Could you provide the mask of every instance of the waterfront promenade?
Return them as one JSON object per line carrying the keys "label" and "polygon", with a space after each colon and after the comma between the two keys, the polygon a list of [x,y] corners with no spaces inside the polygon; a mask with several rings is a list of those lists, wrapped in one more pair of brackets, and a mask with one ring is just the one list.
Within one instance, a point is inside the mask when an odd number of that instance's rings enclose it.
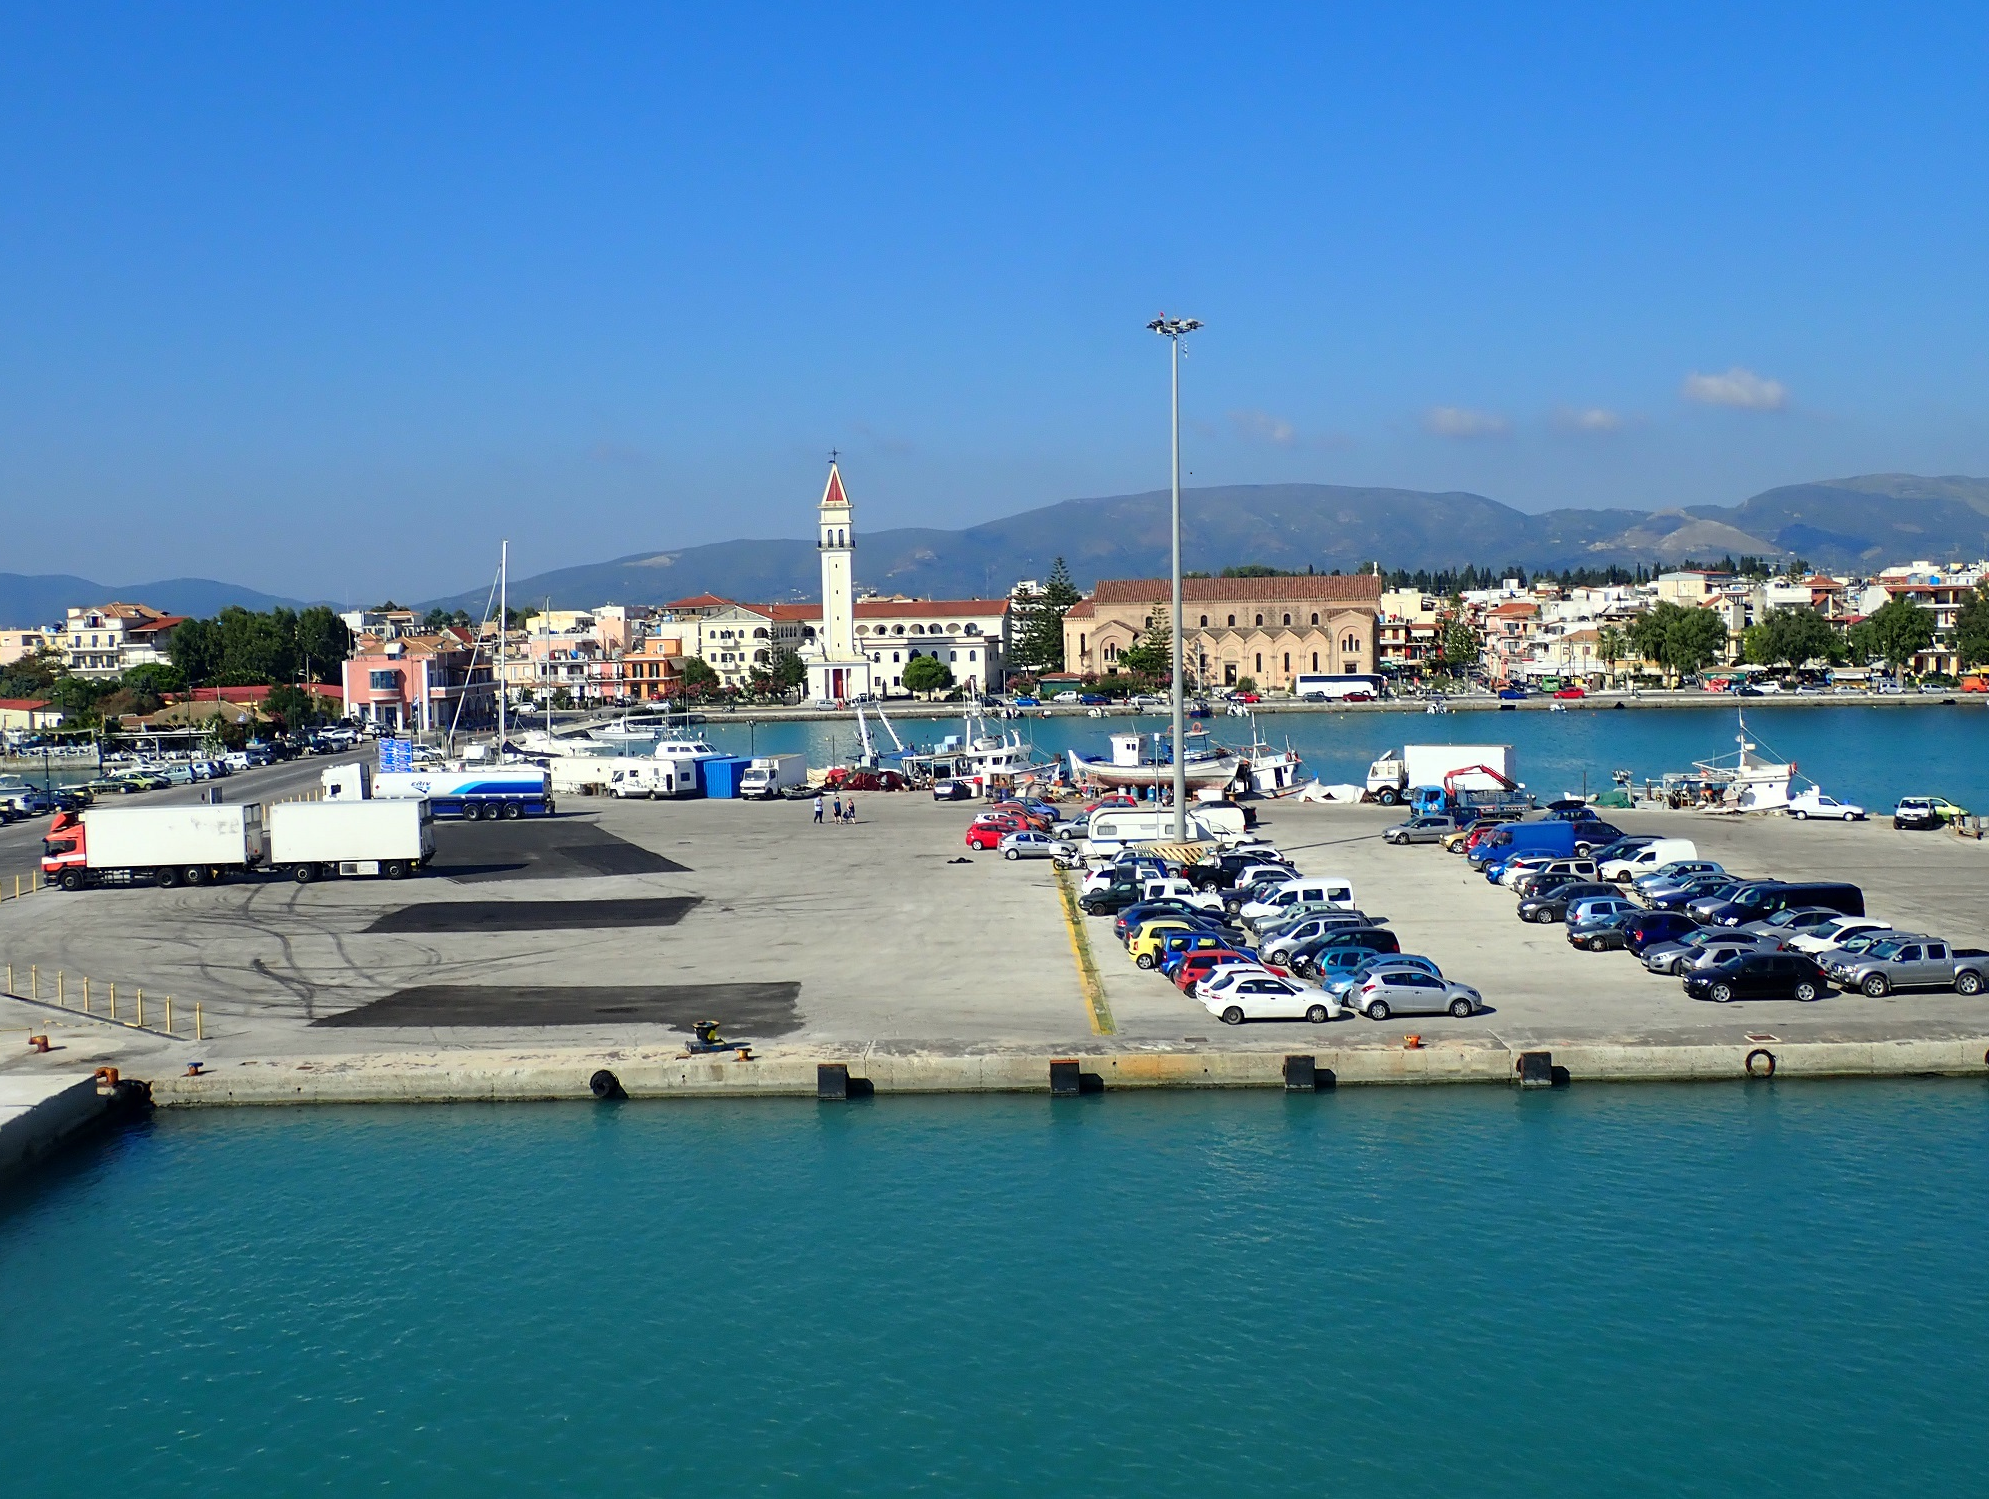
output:
{"label": "waterfront promenade", "polygon": [[[1624,955],[1571,951],[1558,928],[1519,923],[1510,898],[1437,849],[1384,846],[1388,809],[1281,803],[1264,806],[1264,830],[1308,872],[1351,878],[1362,907],[1487,997],[1491,1012],[1474,1018],[1223,1026],[1161,979],[1133,968],[1101,920],[1071,922],[1047,863],[1011,864],[960,844],[970,809],[911,794],[862,796],[855,827],[814,827],[806,803],[568,801],[550,822],[441,826],[438,868],[410,882],[238,882],[207,889],[50,892],[0,904],[0,941],[21,994],[31,966],[45,1003],[0,1000],[0,1071],[69,1071],[110,1064],[151,1082],[160,1102],[586,1096],[589,1077],[605,1067],[631,1092],[814,1092],[816,1063],[838,1060],[882,1090],[1047,1088],[1049,1059],[1076,1056],[1108,1084],[1276,1085],[1286,1053],[1313,1054],[1343,1081],[1507,1079],[1519,1051],[1548,1050],[1573,1078],[1739,1076],[1747,1052],[1766,1047],[1783,1074],[1985,1071],[1989,999],[1955,995],[1831,996],[1817,1004],[1698,1004]],[[1841,825],[1618,813],[1626,830],[1683,833],[1737,872],[1857,879],[1875,915],[1972,946],[1989,936],[1989,847],[1950,836],[1896,833],[1883,823]],[[690,1024],[708,1018],[757,1059],[681,1059]],[[278,796],[306,767],[290,766],[234,788],[240,795]],[[102,1015],[104,985],[116,981],[124,1002],[117,1024]],[[77,1013],[77,980],[92,975],[97,1014]],[[131,1028],[133,993],[150,995],[147,1031]],[[174,1036],[163,1035],[161,1005],[174,995]],[[49,1034],[54,1051],[30,1054],[30,1033]],[[60,973],[67,1010],[48,1002]],[[197,998],[205,1037],[189,1034]]]}

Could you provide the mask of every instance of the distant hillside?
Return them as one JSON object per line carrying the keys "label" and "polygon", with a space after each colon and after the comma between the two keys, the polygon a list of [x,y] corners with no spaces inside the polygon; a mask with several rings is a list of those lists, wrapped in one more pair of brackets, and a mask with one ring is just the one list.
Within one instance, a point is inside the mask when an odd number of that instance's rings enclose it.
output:
{"label": "distant hillside", "polygon": [[[1388,568],[1521,564],[1531,570],[1616,564],[1660,565],[1727,554],[1798,554],[1815,564],[1843,569],[1900,561],[1989,556],[1989,479],[1876,475],[1777,488],[1735,506],[1653,511],[1566,509],[1530,515],[1478,494],[1304,484],[1210,487],[1183,491],[1184,556],[1189,567],[1213,570],[1242,562],[1351,571],[1379,559]],[[858,582],[881,590],[930,597],[972,596],[1005,590],[1016,578],[1042,578],[1061,554],[1081,588],[1104,576],[1151,576],[1166,571],[1168,494],[1156,491],[1135,495],[1071,500],[957,531],[918,528],[859,533]],[[819,564],[812,539],[735,541],[647,553],[512,581],[514,600],[552,599],[558,608],[602,602],[657,604],[705,591],[745,600],[813,599],[819,592]],[[481,612],[485,589],[429,602]]]}
{"label": "distant hillside", "polygon": [[121,585],[106,585],[70,575],[28,575],[0,573],[0,627],[29,627],[62,622],[68,609],[118,601],[147,604],[170,613],[206,617],[231,604],[261,611],[276,607],[301,607],[297,601],[268,595],[253,589],[207,579],[185,578]]}

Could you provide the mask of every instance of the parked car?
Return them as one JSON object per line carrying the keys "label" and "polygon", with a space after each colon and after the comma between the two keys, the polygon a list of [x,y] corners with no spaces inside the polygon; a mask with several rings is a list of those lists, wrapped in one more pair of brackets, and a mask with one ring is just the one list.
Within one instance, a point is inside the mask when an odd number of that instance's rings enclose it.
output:
{"label": "parked car", "polygon": [[1362,958],[1341,955],[1358,953],[1364,957],[1400,952],[1400,941],[1390,929],[1378,927],[1364,927],[1327,933],[1291,950],[1288,956],[1288,964],[1294,973],[1309,977],[1322,976],[1331,970],[1355,967]]}
{"label": "parked car", "polygon": [[1196,996],[1210,1013],[1229,1025],[1240,1025],[1250,1020],[1301,1019],[1320,1024],[1334,1018],[1339,1007],[1319,990],[1259,967],[1240,964],[1221,967],[1198,985]]}
{"label": "parked car", "polygon": [[1348,997],[1353,1008],[1374,1021],[1384,1021],[1394,1014],[1447,1014],[1464,1019],[1485,1008],[1480,993],[1469,986],[1408,968],[1382,968],[1370,974]]}
{"label": "parked car", "polygon": [[1162,941],[1156,970],[1172,979],[1188,959],[1203,953],[1227,951],[1242,954],[1254,961],[1259,960],[1256,953],[1235,943],[1225,935],[1199,928],[1168,934]]}
{"label": "parked car", "polygon": [[1190,995],[1196,995],[1198,984],[1220,968],[1240,963],[1261,966],[1253,955],[1244,949],[1219,948],[1198,950],[1185,954],[1172,975],[1177,988]]}
{"label": "parked car", "polygon": [[1545,924],[1565,921],[1571,901],[1594,897],[1617,898],[1614,887],[1595,882],[1570,879],[1553,888],[1536,892],[1520,901],[1516,911],[1520,920]]}
{"label": "parked car", "polygon": [[997,847],[1007,860],[1015,861],[1027,858],[1049,858],[1072,852],[1072,845],[1035,830],[1027,830],[1009,834],[1001,839]]}
{"label": "parked car", "polygon": [[1577,897],[1568,901],[1563,921],[1570,926],[1606,918],[1640,914],[1643,908],[1621,895],[1612,893],[1600,896]]}
{"label": "parked car", "polygon": [[1710,896],[1722,897],[1739,889],[1748,882],[1736,876],[1724,874],[1691,876],[1679,881],[1676,885],[1644,892],[1645,901],[1654,909],[1686,910],[1693,901]]}
{"label": "parked car", "polygon": [[1586,698],[1586,690],[1579,686],[1569,686],[1560,688],[1552,695],[1559,700],[1577,700]]}
{"label": "parked car", "polygon": [[1568,943],[1574,947],[1595,952],[1625,949],[1628,945],[1628,926],[1635,918],[1632,912],[1617,912],[1570,922],[1566,929]]}
{"label": "parked car", "polygon": [[1417,816],[1385,829],[1383,835],[1384,841],[1397,846],[1438,842],[1445,834],[1455,831],[1458,822],[1451,814],[1427,814]]}
{"label": "parked car", "polygon": [[1862,820],[1868,815],[1862,806],[1839,801],[1814,787],[1790,798],[1787,809],[1789,815],[1796,820],[1806,820],[1810,818],[1830,818],[1848,822]]}
{"label": "parked car", "polygon": [[1518,701],[1527,700],[1529,695],[1523,687],[1509,686],[1500,690],[1497,695],[1500,700],[1507,701]]}
{"label": "parked car", "polygon": [[1357,963],[1340,968],[1320,977],[1321,988],[1330,995],[1340,999],[1355,990],[1372,974],[1381,970],[1398,968],[1420,971],[1438,978],[1444,977],[1435,962],[1424,956],[1409,954],[1387,953],[1369,955]]}
{"label": "parked car", "polygon": [[1867,916],[1858,917],[1837,915],[1827,922],[1791,936],[1785,945],[1825,960],[1828,954],[1840,950],[1849,938],[1864,934],[1892,932],[1891,923]]}
{"label": "parked car", "polygon": [[1639,956],[1648,972],[1678,976],[1697,966],[1717,966],[1747,953],[1773,950],[1775,944],[1751,934],[1741,934],[1724,928],[1702,928],[1672,941],[1650,943]]}
{"label": "parked car", "polygon": [[1957,948],[1936,937],[1908,936],[1872,943],[1863,953],[1824,959],[1828,977],[1845,989],[1877,998],[1901,989],[1950,989],[1967,996],[1980,993],[1989,978],[1989,954],[1975,948]]}
{"label": "parked car", "polygon": [[1719,1003],[1755,999],[1791,999],[1813,1003],[1827,990],[1828,978],[1820,966],[1806,955],[1778,952],[1754,952],[1704,968],[1694,968],[1685,973],[1681,983],[1687,996]]}
{"label": "parked car", "polygon": [[1650,872],[1634,876],[1630,882],[1633,889],[1640,895],[1647,895],[1654,891],[1672,887],[1688,877],[1698,875],[1719,875],[1725,873],[1721,865],[1713,861],[1693,859],[1682,859],[1665,864]]}
{"label": "parked car", "polygon": [[965,846],[972,849],[990,851],[998,848],[1003,838],[1016,829],[1012,828],[976,823],[967,829],[964,838]]}
{"label": "parked car", "polygon": [[1681,913],[1647,910],[1625,923],[1625,947],[1640,958],[1647,949],[1660,943],[1677,942],[1702,929],[1692,918]]}
{"label": "parked car", "polygon": [[1593,859],[1557,859],[1540,868],[1521,872],[1511,883],[1511,887],[1520,898],[1572,882],[1608,882],[1603,879]]}
{"label": "parked car", "polygon": [[1785,907],[1767,918],[1744,923],[1737,930],[1771,938],[1786,947],[1792,937],[1844,919],[1843,914],[1828,907]]}
{"label": "parked car", "polygon": [[1375,924],[1361,912],[1313,912],[1262,934],[1258,950],[1270,961],[1281,961],[1299,947],[1332,931],[1359,931]]}
{"label": "parked car", "polygon": [[1081,694],[1078,700],[1081,705],[1088,706],[1103,706],[1109,704],[1110,699],[1104,695],[1093,693]]}
{"label": "parked car", "polygon": [[1932,830],[1942,828],[1955,818],[1968,816],[1968,811],[1942,797],[1930,796],[1900,797],[1893,814],[1893,827],[1897,830]]}
{"label": "parked car", "polygon": [[1742,886],[1723,898],[1702,897],[1687,903],[1686,911],[1709,925],[1739,926],[1750,921],[1759,920],[1792,906],[1823,906],[1847,915],[1864,915],[1862,889],[1846,882],[1803,882],[1755,881]]}
{"label": "parked car", "polygon": [[947,802],[969,800],[974,796],[974,789],[969,782],[953,779],[942,779],[933,782],[932,793],[934,801]]}

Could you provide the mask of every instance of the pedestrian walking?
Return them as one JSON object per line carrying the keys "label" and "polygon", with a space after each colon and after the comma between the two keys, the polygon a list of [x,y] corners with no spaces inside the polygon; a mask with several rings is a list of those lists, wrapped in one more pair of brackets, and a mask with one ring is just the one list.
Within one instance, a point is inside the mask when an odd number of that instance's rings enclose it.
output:
{"label": "pedestrian walking", "polygon": [[844,809],[844,820],[846,825],[853,825],[856,819],[856,810],[853,794],[848,800]]}
{"label": "pedestrian walking", "polygon": [[833,820],[838,823],[842,823],[842,799],[839,793],[833,800]]}
{"label": "pedestrian walking", "polygon": [[813,800],[813,822],[817,825],[822,825],[824,818],[824,800],[819,791]]}

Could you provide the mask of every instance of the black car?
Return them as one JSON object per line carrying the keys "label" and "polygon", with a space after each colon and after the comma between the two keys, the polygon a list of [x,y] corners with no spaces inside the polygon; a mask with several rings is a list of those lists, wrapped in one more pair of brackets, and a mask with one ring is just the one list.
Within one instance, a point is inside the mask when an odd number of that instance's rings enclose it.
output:
{"label": "black car", "polygon": [[1689,997],[1721,1003],[1751,999],[1792,999],[1812,1003],[1829,990],[1829,979],[1820,966],[1810,958],[1796,952],[1750,953],[1715,967],[1688,971],[1682,981],[1684,991]]}
{"label": "black car", "polygon": [[1517,914],[1521,920],[1543,924],[1564,921],[1571,901],[1593,896],[1621,896],[1621,890],[1601,882],[1572,880],[1546,892],[1532,895],[1518,903]]}
{"label": "black car", "polygon": [[1146,881],[1142,880],[1116,881],[1100,889],[1084,894],[1079,903],[1084,914],[1093,916],[1118,913],[1139,902]]}
{"label": "black car", "polygon": [[1628,913],[1587,921],[1567,929],[1567,938],[1571,946],[1594,952],[1625,949],[1628,945],[1628,926],[1638,918]]}
{"label": "black car", "polygon": [[1677,941],[1699,929],[1699,923],[1681,912],[1667,911],[1648,911],[1628,920],[1625,930],[1626,945],[1631,952],[1641,955],[1646,948],[1661,942]]}
{"label": "black car", "polygon": [[1192,918],[1214,930],[1222,925],[1219,918],[1185,901],[1170,897],[1133,903],[1121,909],[1114,919],[1114,934],[1123,941],[1144,921],[1164,917]]}
{"label": "black car", "polygon": [[1651,895],[1645,898],[1654,909],[1682,913],[1691,902],[1709,895],[1727,895],[1749,882],[1734,876],[1721,874],[1696,876],[1681,883],[1680,888],[1665,893]]}
{"label": "black car", "polygon": [[1226,890],[1233,888],[1238,873],[1254,865],[1285,863],[1260,852],[1231,852],[1221,854],[1218,858],[1185,865],[1181,873],[1197,890],[1217,889]]}

